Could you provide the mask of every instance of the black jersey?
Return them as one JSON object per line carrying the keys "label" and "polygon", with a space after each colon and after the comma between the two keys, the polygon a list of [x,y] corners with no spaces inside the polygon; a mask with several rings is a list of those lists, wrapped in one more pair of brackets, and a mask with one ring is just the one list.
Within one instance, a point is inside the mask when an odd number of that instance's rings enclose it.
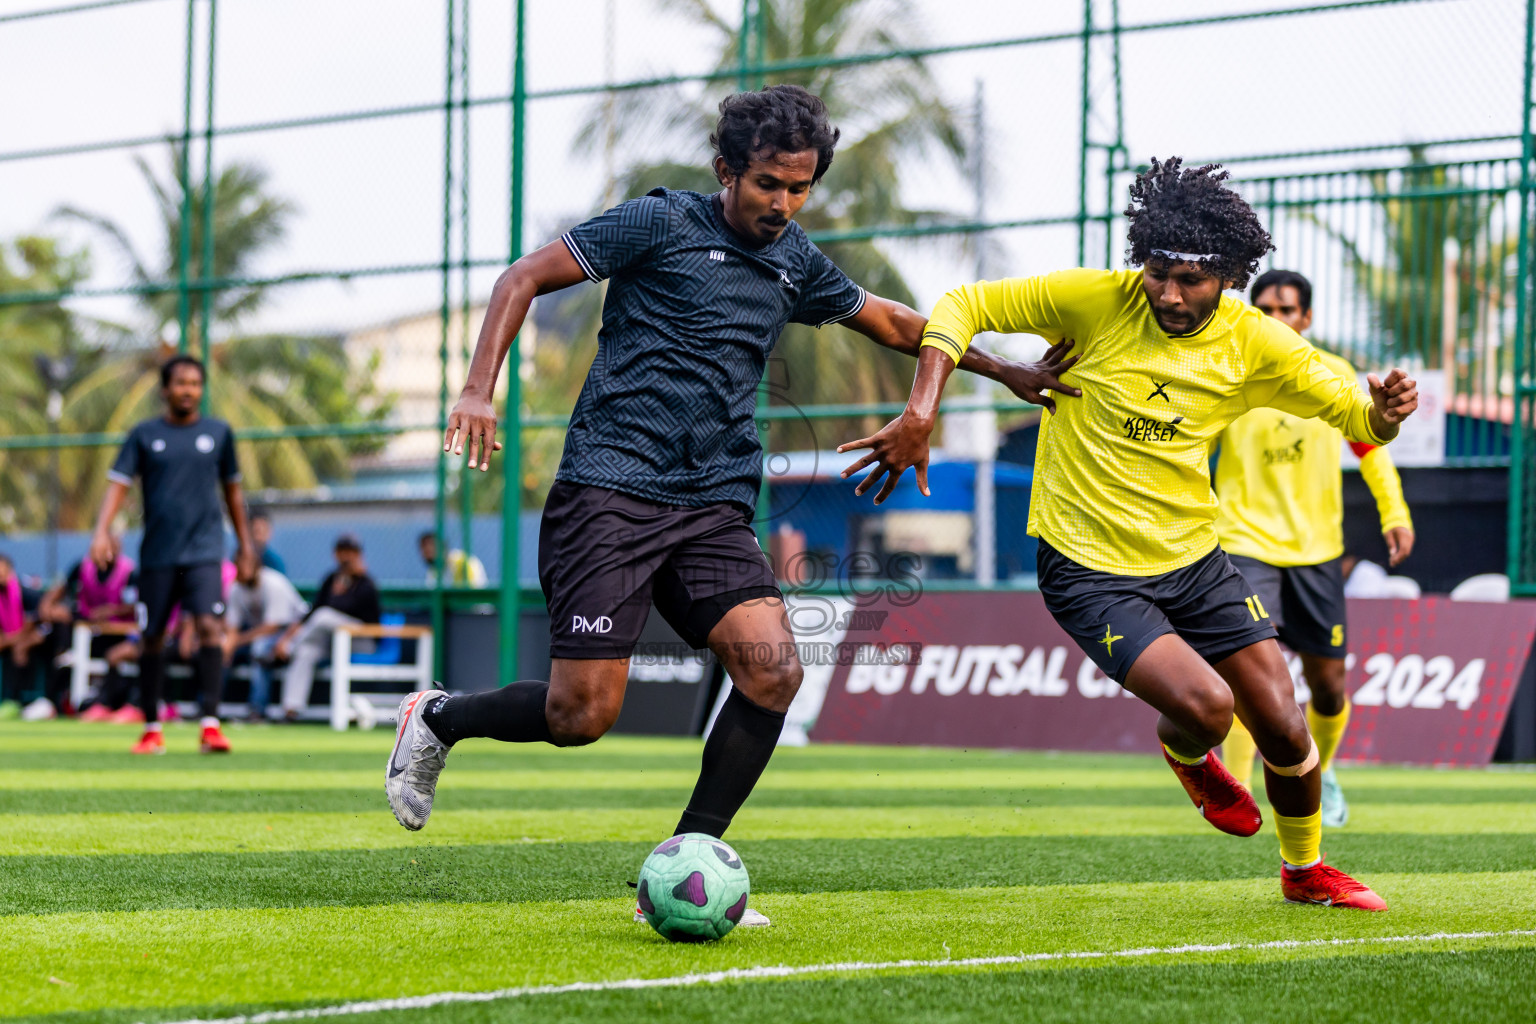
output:
{"label": "black jersey", "polygon": [[791,222],[774,242],[754,248],[725,224],[717,198],[693,192],[660,189],[622,204],[564,234],[563,240],[590,280],[610,279],[596,356],[574,409],[557,480],[609,488],[661,503],[700,506],[729,501],[755,509],[762,468],[762,454],[753,415],[766,358],[789,321],[819,326],[852,316],[862,308],[866,296]]}
{"label": "black jersey", "polygon": [[161,418],[141,422],[129,433],[108,476],[115,481],[131,485],[136,476],[142,480],[145,524],[139,563],[142,570],[222,561],[225,553],[221,484],[240,479],[233,430],[223,421],[205,417],[187,425],[174,425]]}

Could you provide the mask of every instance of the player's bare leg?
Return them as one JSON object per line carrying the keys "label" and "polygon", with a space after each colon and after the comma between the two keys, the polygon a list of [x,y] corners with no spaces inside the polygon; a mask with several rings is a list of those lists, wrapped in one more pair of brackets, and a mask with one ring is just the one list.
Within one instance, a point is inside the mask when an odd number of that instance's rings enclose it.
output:
{"label": "player's bare leg", "polygon": [[452,697],[437,689],[410,694],[400,704],[396,740],[386,769],[386,793],[398,821],[409,829],[420,830],[430,816],[437,783],[450,748],[462,738],[483,737],[508,742],[546,742],[558,746],[580,746],[596,741],[612,727],[621,709],[628,676],[629,659],[556,659],[551,662],[551,681],[522,680],[497,689]]}
{"label": "player's bare leg", "polygon": [[1304,654],[1301,659],[1304,674],[1312,695],[1307,711],[1308,726],[1318,746],[1322,781],[1322,823],[1329,827],[1341,827],[1348,822],[1348,806],[1333,769],[1333,757],[1348,725],[1350,708],[1346,692],[1346,663],[1343,659]]}
{"label": "player's bare leg", "polygon": [[1245,722],[1265,762],[1266,791],[1274,808],[1282,855],[1282,892],[1289,901],[1372,910],[1386,910],[1384,901],[1364,885],[1323,863],[1321,851],[1321,778],[1317,750],[1300,708],[1295,704],[1292,682],[1276,641],[1266,640],[1244,647],[1214,666],[1231,688],[1238,716]]}
{"label": "player's bare leg", "polygon": [[1219,674],[1183,640],[1172,633],[1159,636],[1142,652],[1126,675],[1125,688],[1162,713],[1156,728],[1168,762],[1200,813],[1220,831],[1244,837],[1254,835],[1262,825],[1260,813],[1250,794],[1230,774],[1211,751],[1227,734],[1233,718],[1233,694]]}
{"label": "player's bare leg", "polygon": [[[782,600],[774,596],[749,600],[732,608],[710,633],[707,641],[732,682],[732,689],[714,723],[705,746],[700,777],[676,833],[701,831],[721,836],[761,776],[777,744],[786,714],[804,675]],[[771,920],[749,906],[738,925],[743,927],[768,926]]]}

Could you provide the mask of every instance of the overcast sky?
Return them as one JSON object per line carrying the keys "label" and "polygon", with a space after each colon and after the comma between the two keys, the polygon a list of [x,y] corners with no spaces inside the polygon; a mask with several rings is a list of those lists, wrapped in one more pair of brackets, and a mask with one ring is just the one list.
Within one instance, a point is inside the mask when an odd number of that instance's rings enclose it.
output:
{"label": "overcast sky", "polygon": [[[1518,132],[1524,5],[1512,0],[1426,0],[1389,7],[1127,35],[1123,50],[1126,136],[1134,159],[1177,153],[1198,157]],[[444,5],[434,0],[219,0],[215,123],[231,125],[400,104],[441,102],[444,92]],[[436,112],[339,126],[244,134],[217,140],[214,162],[255,161],[271,172],[271,191],[294,200],[300,211],[285,242],[264,257],[262,272],[430,262],[441,259],[443,118]],[[0,151],[180,131],[186,4],[180,0],[148,0],[119,8],[0,24]],[[968,105],[981,81],[986,98],[993,220],[1070,214],[1076,203],[1080,43],[1064,42],[934,58],[930,64],[951,104]],[[652,0],[529,0],[529,86],[536,90],[709,68],[712,36],[657,12]],[[155,210],[130,158],[136,153],[164,172],[167,149],[151,144],[134,150],[0,163],[0,239],[43,230],[92,244],[97,286],[126,281],[125,267],[102,240],[49,218],[64,202],[104,212],[123,224],[143,252],[156,252]],[[538,101],[528,117],[528,245],[538,245],[561,224],[591,211],[603,192],[602,156],[573,154],[574,137],[594,102],[585,98]],[[434,307],[440,279],[427,275],[284,287],[250,328],[344,329]],[[1063,0],[912,0],[882,6],[911,9],[919,43],[952,43],[1073,30],[1081,7]],[[506,253],[507,112],[492,105],[473,114],[470,138],[474,256],[498,259]],[[508,90],[510,34],[509,0],[472,0],[471,92],[482,97]],[[1002,232],[998,273],[1033,273],[1075,262],[1075,236],[1069,227]],[[902,243],[889,247],[925,305],[975,269],[946,245]],[[904,199],[914,205],[969,215],[975,199],[954,167],[916,160],[903,176]],[[1286,5],[1275,0],[1120,0],[1125,25]],[[127,319],[131,304],[96,299],[81,308]],[[616,9],[614,65],[605,67],[604,17]],[[0,0],[0,16],[50,5],[50,0]],[[1109,98],[1107,60],[1093,74],[1096,94]],[[495,272],[477,273],[471,291],[483,297]],[[722,14],[740,10],[735,0],[714,0]],[[703,140],[679,158],[703,159]],[[196,125],[205,119],[199,73]],[[1401,157],[1349,157],[1348,165]]]}

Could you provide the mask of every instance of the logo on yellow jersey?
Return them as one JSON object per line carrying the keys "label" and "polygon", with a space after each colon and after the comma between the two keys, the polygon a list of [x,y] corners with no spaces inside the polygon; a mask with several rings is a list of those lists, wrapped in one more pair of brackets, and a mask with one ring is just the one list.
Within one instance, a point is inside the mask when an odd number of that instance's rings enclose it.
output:
{"label": "logo on yellow jersey", "polygon": [[1176,415],[1169,421],[1163,421],[1146,417],[1127,417],[1123,425],[1126,437],[1131,440],[1148,441],[1169,441],[1179,435],[1178,426],[1185,418],[1181,415]]}
{"label": "logo on yellow jersey", "polygon": [[1266,465],[1289,464],[1302,462],[1304,456],[1303,447],[1305,438],[1299,438],[1290,445],[1277,448],[1268,448],[1263,451],[1263,460]]}
{"label": "logo on yellow jersey", "polygon": [[1162,382],[1157,382],[1155,378],[1151,378],[1154,385],[1154,389],[1147,397],[1148,402],[1155,397],[1161,397],[1171,405],[1171,398],[1164,389],[1174,381],[1172,379]]}
{"label": "logo on yellow jersey", "polygon": [[1104,637],[1096,642],[1106,645],[1106,657],[1112,657],[1112,646],[1113,642],[1123,639],[1123,635],[1112,635],[1112,625],[1106,625],[1106,631]]}

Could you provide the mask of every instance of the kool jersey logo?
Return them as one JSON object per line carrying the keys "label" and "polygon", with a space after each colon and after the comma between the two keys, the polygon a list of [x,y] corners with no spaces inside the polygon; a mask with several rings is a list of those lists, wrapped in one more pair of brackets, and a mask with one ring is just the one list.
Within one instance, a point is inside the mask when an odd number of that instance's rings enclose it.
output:
{"label": "kool jersey logo", "polygon": [[581,615],[574,615],[572,626],[573,632],[585,632],[603,634],[610,632],[613,627],[612,619],[607,616],[599,616],[590,619]]}
{"label": "kool jersey logo", "polygon": [[[1184,421],[1184,416],[1176,414],[1167,420],[1144,416],[1131,416],[1126,418],[1122,426],[1125,438],[1136,441],[1149,441],[1164,442],[1172,440],[1179,435],[1178,425]],[[1172,401],[1167,389],[1173,383],[1173,379],[1161,380],[1151,377],[1152,390],[1148,394],[1146,400],[1150,402],[1159,397],[1171,407]]]}

